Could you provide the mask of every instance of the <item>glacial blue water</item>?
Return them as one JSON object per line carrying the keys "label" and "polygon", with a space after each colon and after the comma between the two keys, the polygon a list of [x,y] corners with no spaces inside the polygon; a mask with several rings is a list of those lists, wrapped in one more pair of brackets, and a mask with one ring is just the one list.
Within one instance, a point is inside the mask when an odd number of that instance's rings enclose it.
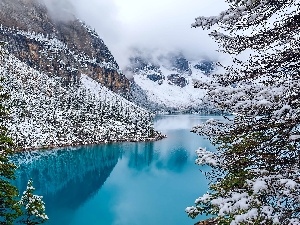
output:
{"label": "glacial blue water", "polygon": [[19,166],[16,183],[21,191],[25,190],[28,179],[32,178],[36,189],[36,194],[44,196],[43,200],[46,204],[46,212],[50,219],[45,225],[176,225],[191,225],[201,219],[193,220],[186,215],[185,208],[192,205],[197,197],[206,192],[209,183],[199,169],[206,171],[210,168],[196,166],[194,162],[196,158],[195,151],[198,147],[214,148],[208,140],[189,131],[193,126],[212,117],[210,116],[188,115],[168,115],[156,117],[155,128],[169,137],[158,142],[138,143],[119,143],[41,151],[19,154],[16,160]]}

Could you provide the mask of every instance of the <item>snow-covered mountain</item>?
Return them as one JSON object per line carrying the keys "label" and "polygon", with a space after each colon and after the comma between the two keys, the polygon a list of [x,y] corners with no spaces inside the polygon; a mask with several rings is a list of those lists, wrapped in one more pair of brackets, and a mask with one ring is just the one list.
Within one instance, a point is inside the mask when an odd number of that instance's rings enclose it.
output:
{"label": "snow-covered mountain", "polygon": [[153,130],[152,115],[147,111],[130,102],[119,95],[114,93],[89,77],[82,74],[78,83],[66,85],[62,82],[60,77],[51,77],[30,67],[9,53],[3,57],[0,64],[0,76],[4,79],[2,91],[10,95],[9,99],[5,102],[10,111],[9,118],[4,125],[8,128],[8,132],[20,149],[46,148],[53,147],[71,145],[93,144],[114,141],[132,141],[155,140],[161,135]]}
{"label": "snow-covered mountain", "polygon": [[144,55],[140,52],[135,52],[135,56],[130,58],[130,65],[126,68],[125,73],[132,76],[134,81],[131,85],[131,88],[134,102],[151,110],[156,111],[179,111],[183,112],[196,111],[205,111],[209,110],[202,100],[206,92],[202,89],[194,89],[194,81],[199,80],[206,81],[210,79],[210,75],[215,69],[215,65],[213,61],[203,59],[194,61],[188,61],[184,55],[180,53],[171,53],[154,57],[155,56]]}
{"label": "snow-covered mountain", "polygon": [[0,40],[8,43],[7,48],[10,53],[29,66],[49,75],[63,77],[62,81],[65,83],[75,82],[80,78],[80,74],[85,74],[92,78],[111,90],[126,97],[128,96],[130,87],[129,80],[121,72],[113,56],[101,38],[93,29],[77,18],[71,12],[61,9],[64,14],[64,18],[58,18],[52,15],[42,0],[0,0]]}
{"label": "snow-covered mountain", "polygon": [[45,148],[72,145],[92,144],[116,141],[133,141],[156,140],[163,136],[153,130],[153,117],[151,113],[129,101],[130,91],[130,82],[120,70],[118,65],[107,47],[97,33],[83,22],[70,15],[67,20],[60,20],[52,17],[43,1],[35,0],[0,0],[0,41],[6,42],[5,48],[6,54],[1,49],[0,70],[2,91],[10,95],[9,100],[5,103],[9,110],[9,118],[4,124],[19,149],[26,149]]}

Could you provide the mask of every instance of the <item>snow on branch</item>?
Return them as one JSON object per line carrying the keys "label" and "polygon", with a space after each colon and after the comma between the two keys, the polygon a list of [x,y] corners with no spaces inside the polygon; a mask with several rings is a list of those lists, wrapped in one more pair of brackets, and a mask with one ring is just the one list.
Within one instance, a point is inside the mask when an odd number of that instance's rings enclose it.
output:
{"label": "snow on branch", "polygon": [[219,163],[215,154],[216,153],[211,152],[206,150],[206,148],[199,148],[196,152],[197,158],[195,162],[199,165],[203,165],[207,164],[208,165],[215,166],[219,165]]}

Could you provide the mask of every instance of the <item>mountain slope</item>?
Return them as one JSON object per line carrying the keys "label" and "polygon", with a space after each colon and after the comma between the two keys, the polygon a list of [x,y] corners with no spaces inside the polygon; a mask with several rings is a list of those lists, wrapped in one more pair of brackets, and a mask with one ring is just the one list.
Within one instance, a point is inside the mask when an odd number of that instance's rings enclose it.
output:
{"label": "mountain slope", "polygon": [[4,80],[1,85],[4,91],[11,96],[5,103],[10,113],[8,120],[3,125],[8,128],[9,134],[13,139],[19,149],[35,149],[74,145],[94,144],[103,142],[156,140],[164,136],[153,130],[152,114],[125,99],[130,97],[130,82],[121,72],[114,58],[98,34],[85,24],[73,16],[72,12],[67,12],[62,18],[56,19],[41,0],[0,0],[0,41],[6,42],[5,48],[6,52],[1,58],[0,65],[0,77]]}
{"label": "mountain slope", "polygon": [[181,53],[173,54],[159,55],[158,57],[144,56],[142,54],[136,53],[138,54],[130,59],[130,65],[126,70],[126,72],[132,75],[134,82],[132,82],[131,86],[133,101],[153,111],[168,111],[172,112],[177,111],[185,112],[198,111],[205,111],[209,110],[203,101],[206,91],[202,89],[194,89],[194,82],[198,80],[206,81],[211,79],[210,74],[214,71],[215,67],[213,62],[206,60],[192,61],[188,61]]}
{"label": "mountain slope", "polygon": [[47,148],[60,146],[90,144],[115,141],[141,141],[158,139],[163,136],[153,130],[152,117],[150,113],[109,90],[87,76],[83,74],[77,84],[64,85],[58,77],[51,77],[32,68],[18,59],[10,54],[4,56],[1,61],[0,68],[0,77],[4,78],[3,87],[3,91],[10,94],[10,97],[6,104],[10,111],[10,116],[5,125],[8,129],[9,134],[14,140],[19,149]]}
{"label": "mountain slope", "polygon": [[9,52],[28,65],[52,76],[59,76],[63,78],[63,82],[68,83],[77,81],[82,73],[89,76],[111,90],[124,96],[128,96],[129,92],[129,81],[121,72],[114,58],[103,41],[95,31],[73,16],[72,12],[66,12],[64,18],[56,19],[51,13],[41,0],[1,0],[0,5],[0,40],[8,43],[7,48]]}

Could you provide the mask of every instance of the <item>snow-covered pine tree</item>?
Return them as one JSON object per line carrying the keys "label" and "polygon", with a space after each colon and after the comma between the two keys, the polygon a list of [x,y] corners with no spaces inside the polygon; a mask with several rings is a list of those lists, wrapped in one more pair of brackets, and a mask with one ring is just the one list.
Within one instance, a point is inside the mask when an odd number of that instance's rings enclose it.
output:
{"label": "snow-covered pine tree", "polygon": [[206,214],[215,215],[219,224],[300,224],[300,181],[299,177],[300,169],[300,151],[299,147],[300,135],[299,127],[300,117],[299,93],[300,87],[299,58],[300,46],[299,37],[300,15],[299,11],[300,5],[299,0],[227,0],[230,8],[213,17],[198,17],[192,26],[207,29],[215,28],[211,34],[219,43],[223,51],[232,55],[234,64],[225,68],[227,72],[215,76],[215,81],[211,84],[197,83],[196,86],[207,87],[209,99],[219,108],[228,113],[236,114],[234,118],[221,121],[211,120],[193,129],[200,134],[208,136],[217,146],[217,152],[210,152],[200,148],[197,152],[198,156],[197,164],[210,164],[213,169],[210,176],[212,180],[209,192],[196,200],[196,207],[188,207],[186,210],[190,217],[195,217],[199,214]]}
{"label": "snow-covered pine tree", "polygon": [[19,200],[19,204],[21,207],[23,216],[21,217],[19,222],[20,224],[33,225],[42,224],[49,219],[45,212],[45,205],[43,201],[42,202],[42,197],[37,195],[33,194],[35,189],[33,186],[33,184],[32,180],[29,180],[27,186],[27,187],[23,194],[20,201]]}

